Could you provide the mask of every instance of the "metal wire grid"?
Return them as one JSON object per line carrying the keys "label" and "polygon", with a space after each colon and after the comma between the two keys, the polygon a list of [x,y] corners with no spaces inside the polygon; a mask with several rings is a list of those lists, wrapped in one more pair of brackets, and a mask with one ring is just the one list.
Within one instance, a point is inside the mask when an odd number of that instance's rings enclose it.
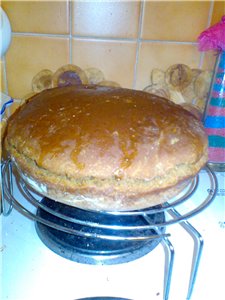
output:
{"label": "metal wire grid", "polygon": [[[163,300],[168,300],[169,296],[174,262],[175,253],[174,248],[171,242],[168,238],[170,235],[161,230],[164,227],[178,223],[188,232],[193,239],[194,245],[192,260],[192,266],[189,279],[189,283],[186,300],[192,299],[191,298],[196,279],[203,247],[203,239],[201,235],[187,220],[199,213],[209,206],[214,199],[217,192],[218,187],[217,178],[208,165],[205,168],[210,181],[212,191],[199,205],[192,210],[182,215],[174,208],[181,205],[191,197],[197,190],[199,183],[199,175],[196,176],[183,196],[170,203],[167,202],[159,207],[135,211],[117,212],[100,212],[108,215],[125,216],[142,216],[147,224],[140,226],[123,226],[103,224],[88,221],[78,220],[55,211],[44,205],[36,198],[32,194],[20,177],[17,183],[21,191],[29,200],[31,204],[42,209],[55,216],[67,221],[78,224],[88,226],[106,229],[121,230],[134,230],[138,232],[144,229],[154,229],[157,235],[149,235],[125,236],[94,234],[94,238],[113,240],[146,240],[159,239],[164,249],[165,258],[164,287],[164,293]],[[12,181],[13,163],[9,160],[2,164],[2,174],[3,186],[2,190],[3,208],[3,216],[9,215],[13,207],[30,219],[64,232],[86,237],[93,237],[93,233],[82,232],[50,222],[38,216],[30,211],[13,196],[13,179]],[[160,223],[152,224],[151,214],[156,214],[162,212],[169,215],[173,218]],[[8,201],[8,208],[6,208],[5,201]]]}
{"label": "metal wire grid", "polygon": [[[154,224],[147,222],[147,225],[135,226],[129,226],[109,224],[104,224],[87,220],[83,220],[77,219],[56,211],[45,205],[34,196],[20,176],[18,180],[17,184],[22,192],[24,194],[31,204],[42,209],[55,216],[63,220],[81,225],[104,229],[112,229],[117,231],[124,230],[135,230],[139,231],[151,229],[157,227],[159,228],[174,224],[188,219],[199,213],[211,204],[216,194],[217,186],[217,180],[215,175],[207,165],[206,170],[211,182],[213,193],[209,194],[198,206],[182,215],[178,214],[173,214],[171,219],[166,218],[164,222]],[[14,206],[22,213],[29,218],[33,220],[54,228],[71,234],[76,234],[87,237],[90,233],[76,231],[76,230],[53,223],[38,216],[30,211],[13,196],[13,186],[12,175],[14,166],[12,162],[9,160],[2,164],[2,174],[3,186],[2,190],[3,196],[3,215],[8,215]],[[146,216],[153,215],[159,213],[164,213],[171,216],[170,212],[180,206],[192,196],[198,188],[199,182],[199,175],[197,175],[191,183],[185,194],[171,202],[167,202],[162,205],[156,207],[134,211],[125,211],[117,212],[113,211],[103,212],[99,212],[99,213],[111,216],[125,217],[132,216],[143,216],[146,220]],[[95,238],[112,239],[141,239],[160,238],[157,236],[148,236],[124,237],[95,235]],[[5,209],[4,198],[9,204],[8,209]],[[159,236],[161,237],[168,236],[168,234],[164,234]]]}

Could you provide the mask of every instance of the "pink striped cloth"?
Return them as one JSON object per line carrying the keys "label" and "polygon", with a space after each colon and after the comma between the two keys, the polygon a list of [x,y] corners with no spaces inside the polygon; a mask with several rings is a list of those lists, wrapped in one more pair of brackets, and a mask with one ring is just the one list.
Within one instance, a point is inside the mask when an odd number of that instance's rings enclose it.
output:
{"label": "pink striped cloth", "polygon": [[224,163],[225,159],[225,157],[224,148],[210,147],[208,148],[209,152],[209,160],[210,162],[214,162],[219,163],[219,162]]}
{"label": "pink striped cloth", "polygon": [[213,116],[225,116],[225,108],[216,106],[209,106],[208,111],[208,115]]}
{"label": "pink striped cloth", "polygon": [[205,128],[206,133],[209,135],[214,135],[221,136],[225,137],[225,129],[223,128]]}

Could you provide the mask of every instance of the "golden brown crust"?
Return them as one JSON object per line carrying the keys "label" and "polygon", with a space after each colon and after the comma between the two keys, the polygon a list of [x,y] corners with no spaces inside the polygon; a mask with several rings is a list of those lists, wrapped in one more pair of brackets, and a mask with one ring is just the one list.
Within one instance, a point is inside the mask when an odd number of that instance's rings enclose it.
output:
{"label": "golden brown crust", "polygon": [[[138,198],[145,198],[144,206],[149,206],[163,202],[163,197],[156,197],[160,191],[166,191],[188,178],[194,176],[207,161],[207,137],[201,122],[187,111],[167,100],[144,92],[126,89],[95,86],[70,86],[45,91],[35,96],[11,117],[8,126],[8,132],[6,140],[6,147],[21,169],[35,180],[46,185],[52,191],[49,195],[58,200],[64,194],[65,201],[76,206],[76,200],[71,200],[72,195],[94,198],[102,196],[109,200],[98,206],[98,201],[95,201],[94,209],[137,209],[138,205]],[[123,199],[123,206],[115,204],[115,199]],[[52,195],[58,193],[60,197]],[[88,201],[85,205],[89,208]],[[157,198],[156,202],[153,198]]]}

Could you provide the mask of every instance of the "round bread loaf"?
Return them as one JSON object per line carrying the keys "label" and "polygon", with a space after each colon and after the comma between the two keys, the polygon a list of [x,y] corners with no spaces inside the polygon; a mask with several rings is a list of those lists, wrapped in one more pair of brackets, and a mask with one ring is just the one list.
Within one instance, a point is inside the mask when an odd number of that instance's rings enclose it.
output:
{"label": "round bread loaf", "polygon": [[74,206],[86,209],[101,210],[134,210],[153,206],[164,202],[182,190],[190,178],[197,174],[207,161],[207,137],[201,122],[185,109],[163,98],[145,92],[127,89],[96,86],[70,86],[46,90],[34,96],[15,113],[10,119],[5,140],[6,148],[20,171],[25,181],[37,191],[55,200]]}

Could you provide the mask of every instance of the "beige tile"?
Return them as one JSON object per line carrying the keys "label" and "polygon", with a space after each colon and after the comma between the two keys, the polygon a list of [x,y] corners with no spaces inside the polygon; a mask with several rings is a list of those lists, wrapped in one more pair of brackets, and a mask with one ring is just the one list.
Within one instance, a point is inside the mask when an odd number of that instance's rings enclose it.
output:
{"label": "beige tile", "polygon": [[202,69],[213,70],[214,68],[214,66],[216,61],[217,53],[216,55],[215,51],[207,51],[202,55],[204,55],[203,60]]}
{"label": "beige tile", "polygon": [[58,1],[54,2],[52,1],[48,2],[38,1],[33,2],[31,1],[20,2],[8,1],[3,1],[2,6],[9,18],[12,28],[13,32],[28,32],[41,33],[64,34],[69,33],[69,1]]}
{"label": "beige tile", "polygon": [[95,37],[93,36],[104,37],[114,37],[133,38],[137,37],[139,20],[140,2],[129,1],[94,1],[90,2],[82,1],[75,1],[73,4],[73,27],[72,31],[74,35],[88,36]]}
{"label": "beige tile", "polygon": [[217,23],[221,20],[222,16],[225,15],[225,1],[215,1],[214,4],[212,17],[211,22],[212,26],[213,25]]}
{"label": "beige tile", "polygon": [[200,54],[197,49],[197,46],[183,44],[169,43],[159,43],[161,42],[152,43],[142,42],[139,53],[139,61],[137,71],[137,76],[136,89],[142,89],[150,84],[150,74],[153,68],[157,68],[161,69],[165,71],[170,65],[180,63],[185,64],[193,68],[198,67],[200,59]]}
{"label": "beige tile", "polygon": [[155,1],[145,2],[144,10],[143,25],[143,29],[142,36],[144,39],[161,40],[188,41],[196,41],[198,36],[202,30],[206,29],[209,14],[210,2],[187,1],[176,1],[172,2],[166,1],[159,2]]}
{"label": "beige tile", "polygon": [[6,85],[5,76],[4,65],[4,61],[0,60],[1,76],[1,82],[0,91],[4,93],[6,93]]}
{"label": "beige tile", "polygon": [[112,81],[118,82],[121,86],[126,87],[132,87],[134,72],[136,49],[136,43],[132,42],[101,41],[91,40],[73,40],[73,63],[79,66],[84,69],[92,67],[99,68],[104,74],[106,79]]}
{"label": "beige tile", "polygon": [[12,42],[12,43],[6,56],[6,62],[9,94],[13,97],[17,98],[24,97],[26,94],[31,92],[31,83],[32,79],[40,70],[45,69],[49,69],[54,72],[58,68],[63,65],[69,63],[69,40],[65,38],[34,37],[30,36],[14,36]]}

